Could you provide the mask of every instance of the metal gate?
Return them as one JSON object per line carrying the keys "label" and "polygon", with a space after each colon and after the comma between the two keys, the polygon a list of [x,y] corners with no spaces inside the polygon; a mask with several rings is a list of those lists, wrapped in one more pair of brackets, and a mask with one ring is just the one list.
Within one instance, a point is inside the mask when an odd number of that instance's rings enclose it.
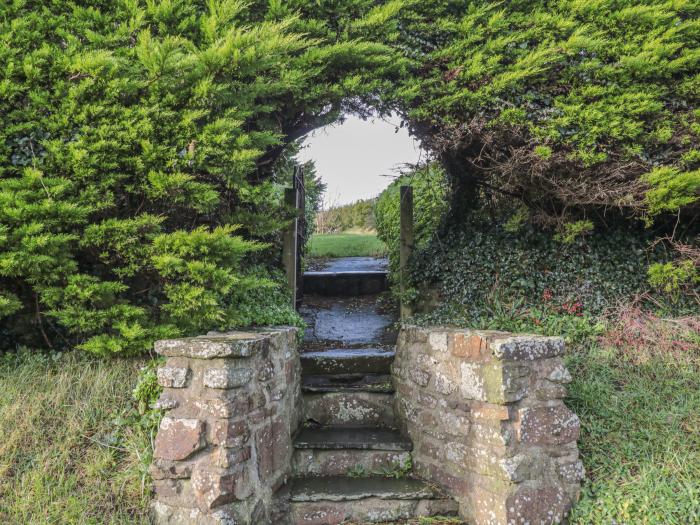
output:
{"label": "metal gate", "polygon": [[287,278],[292,295],[292,303],[298,311],[301,304],[303,292],[302,257],[306,239],[305,202],[305,189],[303,167],[295,166],[292,178],[292,187],[285,190],[285,201],[287,205],[295,210],[295,217],[284,232],[283,247],[283,262]]}

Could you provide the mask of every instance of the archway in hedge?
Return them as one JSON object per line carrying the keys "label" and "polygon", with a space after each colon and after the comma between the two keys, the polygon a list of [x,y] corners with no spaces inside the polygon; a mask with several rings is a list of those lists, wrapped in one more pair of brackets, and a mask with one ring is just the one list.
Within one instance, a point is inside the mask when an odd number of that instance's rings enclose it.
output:
{"label": "archway in hedge", "polygon": [[[686,235],[694,235],[698,186],[697,33],[690,4],[657,5],[622,2],[613,12],[583,3],[531,1],[503,6],[497,3],[342,0],[327,2],[255,2],[174,0],[166,2],[91,2],[89,8],[67,2],[2,4],[0,22],[3,38],[0,110],[4,119],[0,155],[0,315],[2,340],[58,347],[76,346],[104,355],[146,352],[154,339],[246,325],[295,322],[294,313],[279,306],[284,303],[269,249],[287,217],[280,191],[289,176],[298,138],[349,113],[399,113],[414,136],[441,161],[452,180],[452,212],[464,212],[483,199],[523,203],[533,224],[559,228],[562,235],[575,237],[632,215],[672,227],[677,219]],[[685,273],[695,278],[693,260]]]}

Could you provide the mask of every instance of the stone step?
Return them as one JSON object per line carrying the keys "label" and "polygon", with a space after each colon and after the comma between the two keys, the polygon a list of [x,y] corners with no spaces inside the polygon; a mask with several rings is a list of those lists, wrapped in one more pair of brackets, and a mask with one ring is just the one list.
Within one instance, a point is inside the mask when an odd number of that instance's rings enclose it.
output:
{"label": "stone step", "polygon": [[351,296],[368,295],[380,293],[388,289],[387,271],[379,271],[343,271],[339,272],[319,271],[308,271],[303,274],[303,285],[304,293],[329,296]]}
{"label": "stone step", "polygon": [[358,428],[325,428],[323,429],[303,429],[295,441],[295,450],[293,456],[293,474],[298,477],[317,476],[335,476],[383,474],[400,470],[410,465],[412,442],[395,431],[378,429]]}
{"label": "stone step", "polygon": [[316,271],[335,272],[360,271],[386,271],[388,266],[388,259],[384,257],[342,257],[329,259],[322,261],[309,261],[312,267],[311,269]]}
{"label": "stone step", "polygon": [[368,295],[353,297],[329,297],[305,294],[303,300],[300,313],[307,325],[304,335],[304,346],[310,346],[316,350],[330,348],[346,348],[351,345],[357,347],[365,346],[370,347],[381,345],[393,346],[396,341],[397,332],[393,324],[397,318],[396,304],[381,295]]}
{"label": "stone step", "polygon": [[411,452],[405,451],[342,449],[337,450],[329,449],[295,449],[292,458],[292,474],[299,477],[329,476],[374,475],[382,475],[402,469],[411,462]]}
{"label": "stone step", "polygon": [[293,525],[336,525],[349,521],[360,523],[378,523],[427,516],[455,514],[457,507],[454,501],[445,497],[433,487],[419,480],[413,479],[397,479],[373,477],[363,478],[352,478],[336,476],[298,479],[293,480],[291,487],[291,521]]}
{"label": "stone step", "polygon": [[332,375],[307,375],[302,378],[302,390],[305,392],[355,392],[359,391],[385,393],[393,393],[394,389],[391,375],[387,374],[336,374]]}
{"label": "stone step", "polygon": [[303,428],[294,442],[295,449],[347,449],[401,451],[409,451],[413,448],[410,439],[400,435],[397,430],[361,427],[348,428],[328,427],[330,428]]}
{"label": "stone step", "polygon": [[396,428],[393,406],[393,394],[361,391],[340,391],[336,392],[303,392],[303,421],[309,426],[334,427],[371,427]]}
{"label": "stone step", "polygon": [[390,368],[396,352],[392,349],[381,347],[357,347],[353,348],[334,348],[318,351],[312,351],[302,352],[300,356],[303,375],[309,375],[358,374],[390,374]]}

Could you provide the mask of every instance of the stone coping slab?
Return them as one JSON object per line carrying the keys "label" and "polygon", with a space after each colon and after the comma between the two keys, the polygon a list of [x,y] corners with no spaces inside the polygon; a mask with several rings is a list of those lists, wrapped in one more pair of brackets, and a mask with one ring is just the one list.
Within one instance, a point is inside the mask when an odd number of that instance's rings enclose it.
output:
{"label": "stone coping slab", "polygon": [[424,335],[430,347],[437,351],[450,352],[454,355],[478,360],[492,358],[505,361],[529,361],[562,356],[565,352],[565,343],[562,337],[531,334],[515,334],[507,332],[492,330],[479,330],[446,326],[425,327],[413,325],[406,325],[401,329],[406,333],[410,332]]}
{"label": "stone coping slab", "polygon": [[255,332],[236,332],[220,333],[214,332],[201,336],[173,339],[160,340],[155,342],[154,349],[158,354],[168,357],[187,357],[197,359],[212,359],[230,357],[249,357],[263,350],[270,344],[268,336],[274,333],[296,333],[296,328],[291,327],[275,328],[264,327]]}

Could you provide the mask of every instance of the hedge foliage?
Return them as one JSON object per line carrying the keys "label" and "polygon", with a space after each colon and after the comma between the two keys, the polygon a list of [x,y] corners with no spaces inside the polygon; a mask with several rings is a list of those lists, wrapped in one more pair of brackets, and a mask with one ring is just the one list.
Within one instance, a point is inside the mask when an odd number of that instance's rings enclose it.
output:
{"label": "hedge foliage", "polygon": [[516,202],[497,200],[471,210],[458,222],[445,199],[448,194],[444,172],[432,164],[399,178],[380,195],[376,209],[379,235],[389,246],[390,266],[397,271],[399,254],[399,185],[409,184],[414,188],[416,244],[409,268],[409,286],[402,300],[413,301],[420,313],[413,322],[429,324],[455,324],[473,327],[586,335],[597,327],[596,320],[633,301],[651,307],[662,315],[697,315],[700,281],[691,262],[678,262],[678,256],[666,244],[654,242],[655,234],[637,223],[594,229],[593,224],[572,223],[584,231],[568,236],[545,230],[529,222],[530,210]]}
{"label": "hedge foliage", "polygon": [[444,301],[444,310],[435,314],[442,321],[450,320],[475,326],[499,315],[498,309],[504,307],[519,309],[550,307],[564,313],[599,316],[606,310],[649,290],[646,274],[649,263],[663,259],[666,254],[648,250],[647,238],[627,229],[610,230],[566,245],[552,235],[527,225],[516,231],[508,231],[505,221],[474,215],[466,224],[443,233],[417,255],[412,278],[415,283],[436,285]]}
{"label": "hedge foliage", "polygon": [[602,233],[637,221],[655,229],[651,237],[668,238],[667,244],[676,248],[681,257],[667,266],[654,266],[651,271],[668,285],[686,277],[679,287],[688,289],[700,280],[700,165],[700,4],[691,0],[520,0],[507,2],[457,1],[417,3],[403,15],[407,54],[418,63],[411,77],[404,79],[396,94],[406,113],[406,124],[446,166],[454,193],[451,204],[455,222],[468,221],[469,212],[495,199],[525,206],[524,219],[535,226],[556,230],[560,238],[572,241],[591,232]]}
{"label": "hedge foliage", "polygon": [[369,101],[403,66],[385,45],[367,40],[366,33],[381,30],[382,20],[373,19],[366,2],[324,7],[302,17],[296,12],[303,3],[175,0],[145,2],[134,0],[79,2],[54,0],[3,2],[0,11],[0,225],[0,331],[4,344],[21,342],[57,346],[75,345],[101,355],[138,353],[148,349],[154,339],[258,323],[299,322],[269,267],[274,266],[276,234],[290,216],[282,204],[284,178],[274,168],[285,156],[284,148],[309,130],[337,119],[352,104]]}
{"label": "hedge foliage", "polygon": [[378,237],[386,244],[389,251],[390,266],[393,271],[397,270],[400,239],[400,186],[411,186],[413,190],[414,228],[414,244],[417,249],[424,248],[433,236],[448,210],[447,194],[449,190],[444,170],[436,163],[431,163],[403,175],[396,179],[380,194],[375,206],[375,214]]}
{"label": "hedge foliage", "polygon": [[557,223],[610,215],[610,208],[649,219],[670,212],[685,211],[684,223],[698,212],[700,177],[700,3],[690,0],[559,0],[551,1],[519,0],[505,3],[492,1],[419,2],[410,18],[412,30],[405,35],[412,46],[409,54],[421,64],[413,76],[405,80],[398,93],[407,111],[407,120],[417,134],[441,154],[452,176],[469,192],[488,188],[520,200]]}
{"label": "hedge foliage", "polygon": [[[465,212],[493,194],[523,203],[529,211],[527,223],[559,227],[561,237],[575,237],[630,217],[672,226],[692,240],[700,183],[700,24],[700,6],[691,0],[519,0],[511,2],[449,0],[442,2],[351,0],[97,0],[93,2],[19,0],[0,4],[0,312],[3,342],[36,336],[47,345],[78,345],[100,354],[141,352],[154,338],[254,322],[293,322],[295,314],[282,307],[284,294],[275,283],[276,233],[290,215],[281,203],[288,170],[283,169],[303,135],[348,113],[398,112],[450,175],[452,212]],[[682,248],[696,279],[699,252]],[[665,272],[667,283],[687,268],[676,263]]]}
{"label": "hedge foliage", "polygon": [[338,233],[345,232],[352,229],[369,231],[376,228],[374,213],[376,199],[360,199],[356,201],[348,204],[335,206],[319,212],[316,217],[319,233]]}

